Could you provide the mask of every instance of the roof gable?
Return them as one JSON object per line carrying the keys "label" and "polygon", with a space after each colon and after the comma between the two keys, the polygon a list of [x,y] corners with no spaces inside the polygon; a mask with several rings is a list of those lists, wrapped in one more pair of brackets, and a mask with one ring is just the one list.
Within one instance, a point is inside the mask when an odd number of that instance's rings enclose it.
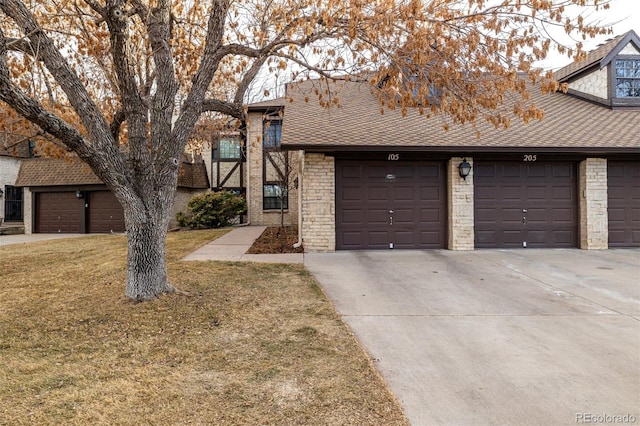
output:
{"label": "roof gable", "polygon": [[610,63],[620,51],[624,49],[629,43],[633,43],[636,49],[640,50],[640,37],[631,29],[629,32],[609,40],[595,49],[589,52],[584,60],[571,63],[555,72],[554,76],[557,81],[562,83],[567,81],[579,74],[597,65],[601,69]]}

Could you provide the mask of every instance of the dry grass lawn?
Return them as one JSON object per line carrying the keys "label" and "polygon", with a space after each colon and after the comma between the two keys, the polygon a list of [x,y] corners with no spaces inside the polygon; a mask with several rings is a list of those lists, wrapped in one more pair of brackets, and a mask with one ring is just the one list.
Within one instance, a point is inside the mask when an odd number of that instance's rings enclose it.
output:
{"label": "dry grass lawn", "polygon": [[0,424],[148,425],[398,425],[407,423],[398,404],[381,381],[367,357],[303,266],[212,262],[179,262],[181,257],[225,231],[208,230],[172,233],[168,239],[169,267],[172,283],[193,296],[170,295],[149,303],[133,304],[124,297],[126,239],[122,236],[95,236],[0,247]]}

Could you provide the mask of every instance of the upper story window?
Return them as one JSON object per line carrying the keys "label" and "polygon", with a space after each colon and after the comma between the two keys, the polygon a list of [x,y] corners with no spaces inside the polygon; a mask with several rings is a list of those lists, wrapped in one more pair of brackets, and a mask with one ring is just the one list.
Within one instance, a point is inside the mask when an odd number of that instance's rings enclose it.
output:
{"label": "upper story window", "polygon": [[239,159],[241,156],[241,145],[239,137],[222,137],[219,141],[219,159]]}
{"label": "upper story window", "polygon": [[640,59],[618,59],[615,64],[616,68],[616,97],[621,98],[640,98]]}
{"label": "upper story window", "polygon": [[282,121],[278,120],[265,120],[263,123],[263,143],[265,148],[276,148],[280,147],[282,132]]}

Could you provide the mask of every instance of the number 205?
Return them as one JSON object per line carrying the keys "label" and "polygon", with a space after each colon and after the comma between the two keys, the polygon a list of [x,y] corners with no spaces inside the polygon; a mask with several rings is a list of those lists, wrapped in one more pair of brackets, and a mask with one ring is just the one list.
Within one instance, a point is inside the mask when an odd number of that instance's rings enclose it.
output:
{"label": "number 205", "polygon": [[535,162],[537,159],[537,155],[533,154],[525,154],[523,158],[523,161],[526,162]]}

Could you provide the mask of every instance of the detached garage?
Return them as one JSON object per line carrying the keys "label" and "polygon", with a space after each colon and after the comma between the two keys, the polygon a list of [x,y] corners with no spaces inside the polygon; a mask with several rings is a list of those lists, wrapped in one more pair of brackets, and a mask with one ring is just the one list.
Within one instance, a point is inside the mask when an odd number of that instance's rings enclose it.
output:
{"label": "detached garage", "polygon": [[[35,159],[23,161],[15,185],[25,187],[25,233],[118,233],[125,232],[124,210],[114,195],[92,172],[88,166],[78,160],[71,162],[59,159]],[[179,186],[173,211],[182,210],[190,198],[194,195],[208,189],[208,180],[204,163],[183,163],[179,177]]]}
{"label": "detached garage", "polygon": [[40,233],[100,233],[125,232],[124,211],[114,195],[109,190],[80,191],[82,190],[60,192],[35,192],[35,232]]}

